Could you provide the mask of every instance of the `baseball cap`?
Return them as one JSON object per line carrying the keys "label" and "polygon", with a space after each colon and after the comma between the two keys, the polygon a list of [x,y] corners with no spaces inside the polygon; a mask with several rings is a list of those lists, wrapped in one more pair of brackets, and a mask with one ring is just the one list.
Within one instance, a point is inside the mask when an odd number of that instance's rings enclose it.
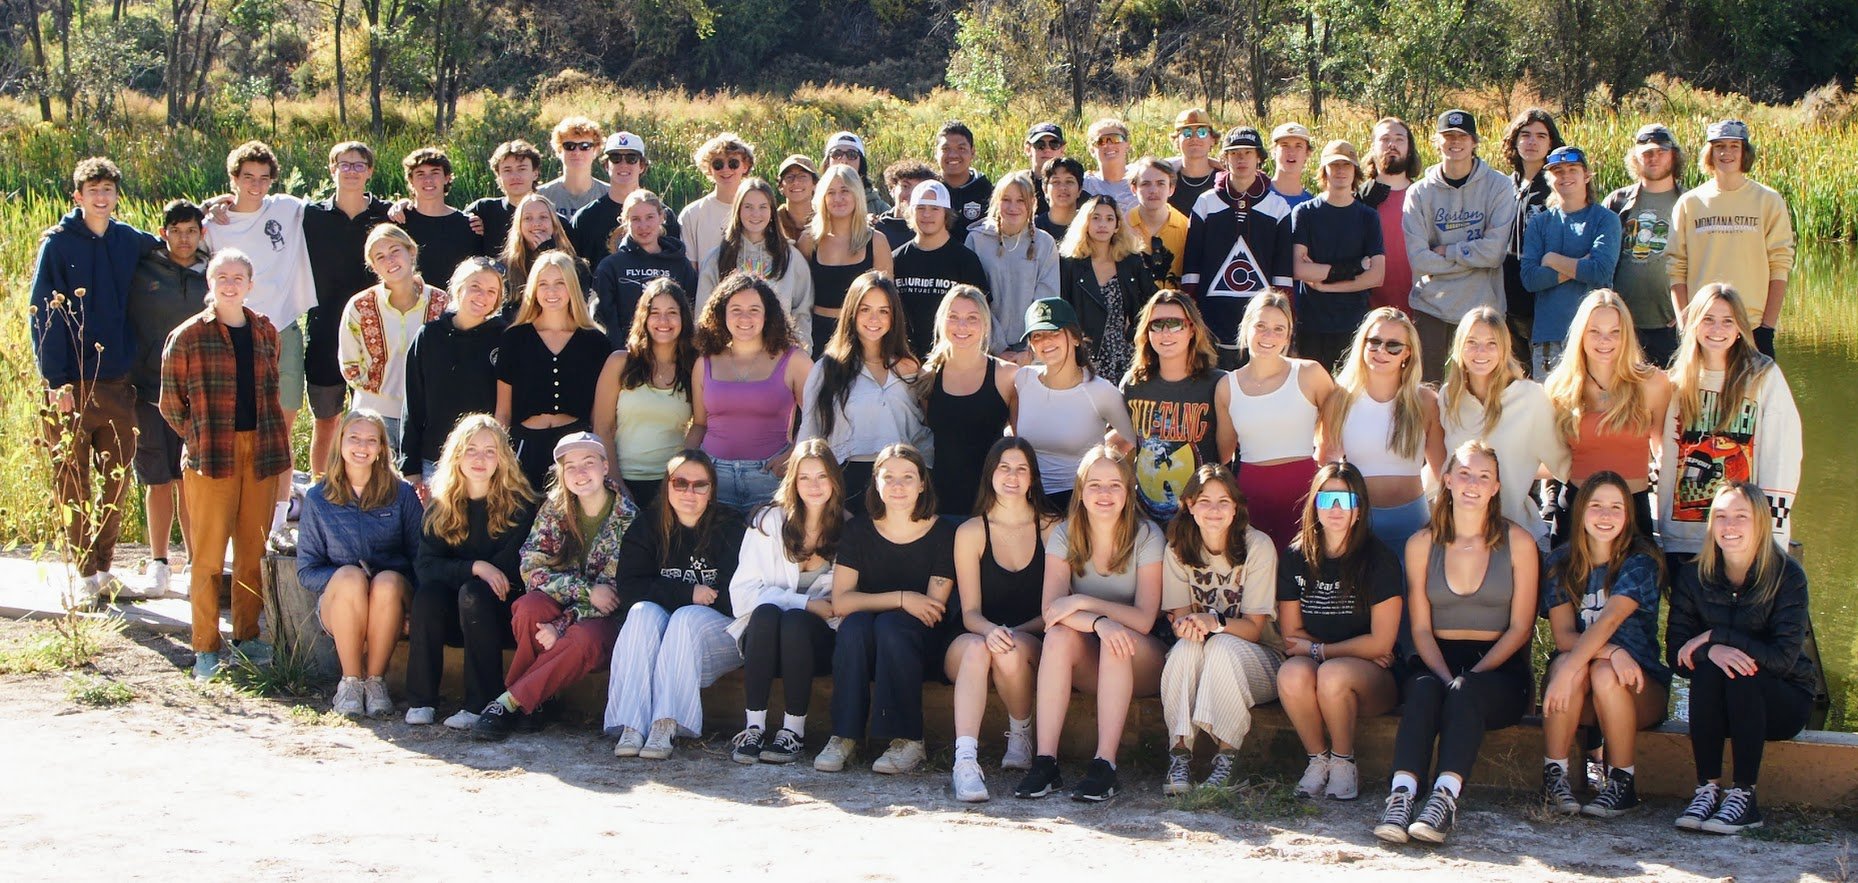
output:
{"label": "baseball cap", "polygon": [[1544,164],[1544,168],[1565,164],[1588,164],[1586,155],[1579,147],[1568,145],[1552,150],[1547,156]]}
{"label": "baseball cap", "polygon": [[1748,144],[1750,139],[1748,126],[1743,121],[1735,119],[1726,119],[1710,124],[1706,130],[1706,141],[1712,142],[1722,140],[1738,140]]}
{"label": "baseball cap", "polygon": [[1478,135],[1475,117],[1467,111],[1454,108],[1446,111],[1439,116],[1435,131],[1440,134],[1455,131],[1477,139]]}
{"label": "baseball cap", "polygon": [[820,175],[814,163],[809,157],[799,154],[786,156],[777,169],[776,176],[777,182],[791,168],[798,167],[806,171],[817,181]]}
{"label": "baseball cap", "polygon": [[934,180],[927,180],[918,184],[912,192],[911,202],[912,206],[935,206],[947,209],[952,209],[952,201],[946,187],[942,182]]}
{"label": "baseball cap", "polygon": [[848,147],[855,150],[862,155],[865,155],[865,148],[861,138],[857,134],[847,131],[841,131],[831,136],[827,141],[825,147],[825,155],[830,156],[835,149]]}
{"label": "baseball cap", "polygon": [[1676,143],[1673,133],[1663,124],[1651,123],[1643,126],[1635,133],[1634,144],[1641,147],[1648,145],[1667,148],[1675,147]]}
{"label": "baseball cap", "polygon": [[621,152],[635,152],[642,158],[646,158],[646,152],[643,140],[636,134],[626,131],[620,131],[612,134],[605,140],[603,154],[611,154]]}
{"label": "baseball cap", "polygon": [[1351,142],[1339,139],[1328,142],[1322,149],[1318,168],[1326,168],[1333,163],[1340,162],[1346,162],[1356,167],[1357,173],[1361,172],[1357,150]]}
{"label": "baseball cap", "polygon": [[579,431],[562,437],[555,445],[553,451],[553,459],[558,461],[567,454],[579,450],[584,450],[598,453],[604,460],[607,452],[606,446],[599,436],[587,431]]}
{"label": "baseball cap", "polygon": [[1037,299],[1027,309],[1025,315],[1025,330],[1021,342],[1026,341],[1034,332],[1060,330],[1067,327],[1075,327],[1080,324],[1077,315],[1071,304],[1062,298],[1054,297]]}
{"label": "baseball cap", "polygon": [[1254,128],[1248,126],[1240,125],[1229,130],[1222,141],[1222,152],[1238,149],[1249,148],[1263,152],[1263,143],[1260,133]]}
{"label": "baseball cap", "polygon": [[1288,138],[1300,138],[1308,145],[1312,143],[1312,139],[1309,130],[1299,123],[1292,122],[1281,124],[1273,129],[1271,140],[1273,145]]}
{"label": "baseball cap", "polygon": [[1214,124],[1208,112],[1198,106],[1181,111],[1174,120],[1173,128],[1178,129],[1189,126],[1198,126],[1203,125],[1214,128]]}
{"label": "baseball cap", "polygon": [[1029,127],[1025,139],[1025,143],[1030,145],[1041,139],[1049,138],[1054,139],[1061,145],[1067,143],[1062,129],[1058,124],[1051,122],[1041,122]]}

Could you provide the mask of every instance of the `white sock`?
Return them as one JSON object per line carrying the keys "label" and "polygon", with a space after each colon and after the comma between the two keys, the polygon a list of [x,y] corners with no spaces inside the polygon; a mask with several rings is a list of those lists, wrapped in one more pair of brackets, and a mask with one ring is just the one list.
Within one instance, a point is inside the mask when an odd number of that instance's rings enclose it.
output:
{"label": "white sock", "polygon": [[1456,799],[1460,794],[1462,783],[1458,776],[1448,775],[1441,775],[1436,780],[1434,786],[1435,790],[1443,789]]}
{"label": "white sock", "polygon": [[1625,773],[1628,775],[1635,775],[1636,769],[1636,765],[1626,765],[1628,766],[1612,767],[1611,769],[1617,770]]}
{"label": "white sock", "polygon": [[1557,767],[1564,776],[1569,772],[1569,760],[1566,758],[1559,758],[1545,757],[1545,764],[1551,764]]}
{"label": "white sock", "polygon": [[270,529],[272,533],[282,528],[286,523],[289,509],[289,501],[283,501],[275,503],[273,519]]}
{"label": "white sock", "polygon": [[1024,719],[1014,718],[1009,715],[1009,733],[1013,735],[1028,735],[1032,724],[1032,719],[1029,717]]}
{"label": "white sock", "polygon": [[955,760],[977,760],[978,746],[976,737],[968,736],[958,736],[955,740]]}
{"label": "white sock", "polygon": [[766,709],[754,710],[746,710],[746,723],[749,728],[757,728],[765,730],[768,713]]}
{"label": "white sock", "polygon": [[783,728],[790,730],[797,736],[804,737],[806,722],[806,715],[800,715],[784,714],[783,719]]}
{"label": "white sock", "polygon": [[1403,788],[1410,793],[1415,793],[1417,789],[1417,781],[1415,776],[1409,773],[1401,772],[1393,774],[1390,790],[1397,791]]}

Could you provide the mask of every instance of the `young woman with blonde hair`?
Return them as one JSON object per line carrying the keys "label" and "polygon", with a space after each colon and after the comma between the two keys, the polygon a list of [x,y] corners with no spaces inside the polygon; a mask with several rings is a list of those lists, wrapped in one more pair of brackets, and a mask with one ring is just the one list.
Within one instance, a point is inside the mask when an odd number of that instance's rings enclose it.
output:
{"label": "young woman with blonde hair", "polygon": [[1036,194],[1030,171],[1018,170],[1003,177],[995,186],[985,219],[969,228],[964,245],[978,257],[986,273],[993,296],[992,310],[995,324],[1001,332],[997,340],[997,352],[1024,351],[1016,345],[1023,333],[1021,325],[1026,308],[1037,299],[1060,295],[1060,261],[1056,240],[1035,225]]}
{"label": "young woman with blonde hair", "polygon": [[593,290],[593,270],[577,253],[568,235],[561,216],[548,198],[538,193],[530,193],[516,204],[507,240],[497,246],[499,255],[505,266],[507,284],[512,287],[510,300],[505,309],[506,318],[514,310],[520,310],[522,292],[512,288],[528,278],[540,257],[551,252],[559,252],[568,258],[583,297]]}
{"label": "young woman with blonde hair", "polygon": [[870,269],[892,274],[892,253],[868,222],[862,186],[856,168],[837,164],[828,166],[814,195],[812,219],[795,244],[807,263],[814,295],[810,316],[802,318],[809,323],[814,358],[822,352],[837,323],[838,316],[853,282]]}
{"label": "young woman with blonde hair", "polygon": [[1372,310],[1357,331],[1334,392],[1323,405],[1319,447],[1323,461],[1346,459],[1360,470],[1368,484],[1371,526],[1376,536],[1391,549],[1405,549],[1407,538],[1425,526],[1428,514],[1424,490],[1427,478],[1441,475],[1445,454],[1437,393],[1421,384],[1422,363],[1419,336],[1411,320],[1397,309],[1385,307]]}
{"label": "young woman with blonde hair", "polygon": [[402,228],[390,223],[376,226],[369,234],[364,245],[364,261],[380,281],[350,298],[343,308],[337,345],[339,366],[351,392],[353,407],[382,413],[396,449],[400,446],[408,348],[423,325],[444,315],[450,298],[444,290],[425,283],[418,275],[418,246]]}
{"label": "young woman with blonde hair", "polygon": [[504,297],[504,279],[491,259],[475,255],[459,262],[448,285],[449,312],[425,324],[413,337],[406,354],[404,405],[399,465],[401,473],[424,495],[428,494],[427,478],[434,475],[450,432],[466,414],[495,412],[497,391],[495,355],[507,326],[500,314]]}
{"label": "young woman with blonde hair", "polygon": [[1513,354],[1513,338],[1502,315],[1491,307],[1476,307],[1457,326],[1439,394],[1440,416],[1447,450],[1470,440],[1482,440],[1498,452],[1502,483],[1507,490],[1500,509],[1505,517],[1529,530],[1540,546],[1546,545],[1549,528],[1526,492],[1544,469],[1550,476],[1566,476],[1569,456],[1566,443],[1557,426],[1556,413],[1542,385],[1528,378]]}
{"label": "young woman with blonde hair", "polygon": [[527,277],[521,306],[498,347],[496,418],[508,428],[524,472],[532,487],[543,487],[553,461],[554,444],[568,434],[589,428],[598,378],[612,348],[605,332],[592,318],[569,256],[558,251],[541,254]]}
{"label": "young woman with blonde hair", "polygon": [[941,514],[966,516],[974,512],[977,498],[989,472],[983,467],[991,448],[1012,422],[1018,406],[1017,373],[1022,369],[1015,363],[989,354],[995,350],[995,328],[986,295],[972,285],[955,285],[944,298],[936,313],[934,342],[923,364],[924,379],[917,385],[923,401],[924,420],[937,458],[932,477]]}
{"label": "young woman with blonde hair", "polygon": [[1239,328],[1239,343],[1248,356],[1246,363],[1232,373],[1226,388],[1229,422],[1235,434],[1239,485],[1248,500],[1253,525],[1271,537],[1277,549],[1287,546],[1298,533],[1297,517],[1318,467],[1314,456],[1322,409],[1337,389],[1327,368],[1311,360],[1290,357],[1295,330],[1295,314],[1290,297],[1275,288],[1253,296],[1247,305]]}

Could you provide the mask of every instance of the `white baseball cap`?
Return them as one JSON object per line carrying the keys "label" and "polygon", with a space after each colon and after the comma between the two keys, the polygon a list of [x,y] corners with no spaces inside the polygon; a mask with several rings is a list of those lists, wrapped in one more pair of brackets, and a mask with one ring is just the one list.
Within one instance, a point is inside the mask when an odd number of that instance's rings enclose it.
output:
{"label": "white baseball cap", "polygon": [[843,147],[850,147],[862,155],[866,153],[862,140],[857,134],[847,131],[841,131],[831,136],[826,143],[825,154],[829,157],[833,150]]}
{"label": "white baseball cap", "polygon": [[942,182],[934,180],[926,180],[917,185],[912,194],[911,202],[913,206],[929,205],[949,209],[953,208],[951,199],[948,190]]}
{"label": "white baseball cap", "polygon": [[635,152],[642,158],[646,158],[646,152],[643,140],[635,134],[627,131],[621,131],[608,136],[605,142],[603,154],[609,154],[619,152]]}

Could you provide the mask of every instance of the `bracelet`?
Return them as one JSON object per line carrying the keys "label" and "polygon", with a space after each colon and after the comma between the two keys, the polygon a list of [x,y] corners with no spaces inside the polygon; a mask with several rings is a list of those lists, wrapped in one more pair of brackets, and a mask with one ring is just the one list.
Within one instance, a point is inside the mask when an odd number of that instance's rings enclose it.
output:
{"label": "bracelet", "polygon": [[1094,635],[1098,633],[1098,624],[1105,619],[1110,618],[1106,615],[1100,614],[1093,621],[1091,631]]}
{"label": "bracelet", "polygon": [[1227,617],[1222,613],[1214,611],[1214,615],[1218,625],[1218,629],[1222,632],[1226,630],[1228,622]]}
{"label": "bracelet", "polygon": [[1311,644],[1311,658],[1319,664],[1323,663],[1326,659],[1324,648],[1324,644],[1320,642],[1316,642]]}

